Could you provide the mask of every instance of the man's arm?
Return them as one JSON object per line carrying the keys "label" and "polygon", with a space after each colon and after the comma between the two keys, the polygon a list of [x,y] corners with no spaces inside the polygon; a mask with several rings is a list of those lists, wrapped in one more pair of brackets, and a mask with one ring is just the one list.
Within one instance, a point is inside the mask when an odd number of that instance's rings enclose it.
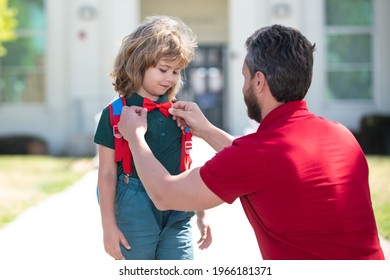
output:
{"label": "man's arm", "polygon": [[231,145],[234,139],[234,137],[222,130],[218,128],[208,121],[197,104],[192,102],[179,101],[174,103],[169,111],[172,116],[176,119],[178,124],[183,130],[185,125],[189,128],[193,135],[203,139],[205,141],[216,151],[218,152],[226,147]]}
{"label": "man's arm", "polygon": [[134,107],[124,107],[118,127],[121,134],[129,143],[135,164],[137,167],[137,172],[148,194],[159,210],[202,210],[214,207],[224,202],[208,188],[201,178],[198,168],[184,172],[173,177],[154,156],[146,142],[144,137],[147,127],[147,123],[146,118],[147,112],[141,108],[132,106]]}

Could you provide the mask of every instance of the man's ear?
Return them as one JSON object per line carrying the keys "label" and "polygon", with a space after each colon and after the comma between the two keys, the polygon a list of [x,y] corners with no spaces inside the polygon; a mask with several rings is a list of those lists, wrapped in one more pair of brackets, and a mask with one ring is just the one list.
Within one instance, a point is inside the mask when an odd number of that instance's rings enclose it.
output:
{"label": "man's ear", "polygon": [[262,87],[264,87],[266,79],[265,80],[265,76],[261,71],[257,71],[255,75],[255,79],[257,87],[261,87],[258,89],[262,89]]}

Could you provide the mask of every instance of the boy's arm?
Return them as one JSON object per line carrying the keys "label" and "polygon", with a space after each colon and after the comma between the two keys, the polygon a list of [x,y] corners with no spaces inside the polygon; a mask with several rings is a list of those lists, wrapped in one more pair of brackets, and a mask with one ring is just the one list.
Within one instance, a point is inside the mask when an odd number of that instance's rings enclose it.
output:
{"label": "boy's arm", "polygon": [[98,182],[98,191],[103,231],[104,246],[107,253],[116,259],[124,259],[119,246],[120,242],[126,248],[130,249],[129,244],[122,233],[117,226],[114,212],[117,178],[117,166],[115,162],[115,151],[102,145],[99,145],[99,159]]}

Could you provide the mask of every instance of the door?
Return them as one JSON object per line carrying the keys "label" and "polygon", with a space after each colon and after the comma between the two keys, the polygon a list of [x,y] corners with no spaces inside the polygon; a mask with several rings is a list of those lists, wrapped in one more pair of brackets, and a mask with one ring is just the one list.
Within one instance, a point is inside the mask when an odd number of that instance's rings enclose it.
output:
{"label": "door", "polygon": [[223,129],[224,127],[223,115],[224,93],[225,86],[224,47],[220,46],[202,46],[197,49],[196,56],[185,71],[183,79],[184,83],[182,91],[178,97],[179,100],[183,100],[196,102],[210,122],[216,126]]}

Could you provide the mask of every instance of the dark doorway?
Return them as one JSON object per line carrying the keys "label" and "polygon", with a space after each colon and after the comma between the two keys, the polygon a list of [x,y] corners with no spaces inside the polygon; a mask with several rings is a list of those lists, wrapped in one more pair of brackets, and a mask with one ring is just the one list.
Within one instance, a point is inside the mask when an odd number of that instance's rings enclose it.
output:
{"label": "dark doorway", "polygon": [[197,49],[196,55],[194,59],[185,71],[183,88],[178,97],[179,100],[183,100],[196,102],[208,119],[216,126],[223,129],[224,128],[223,115],[223,109],[225,86],[225,54],[224,47],[220,46],[202,46]]}

